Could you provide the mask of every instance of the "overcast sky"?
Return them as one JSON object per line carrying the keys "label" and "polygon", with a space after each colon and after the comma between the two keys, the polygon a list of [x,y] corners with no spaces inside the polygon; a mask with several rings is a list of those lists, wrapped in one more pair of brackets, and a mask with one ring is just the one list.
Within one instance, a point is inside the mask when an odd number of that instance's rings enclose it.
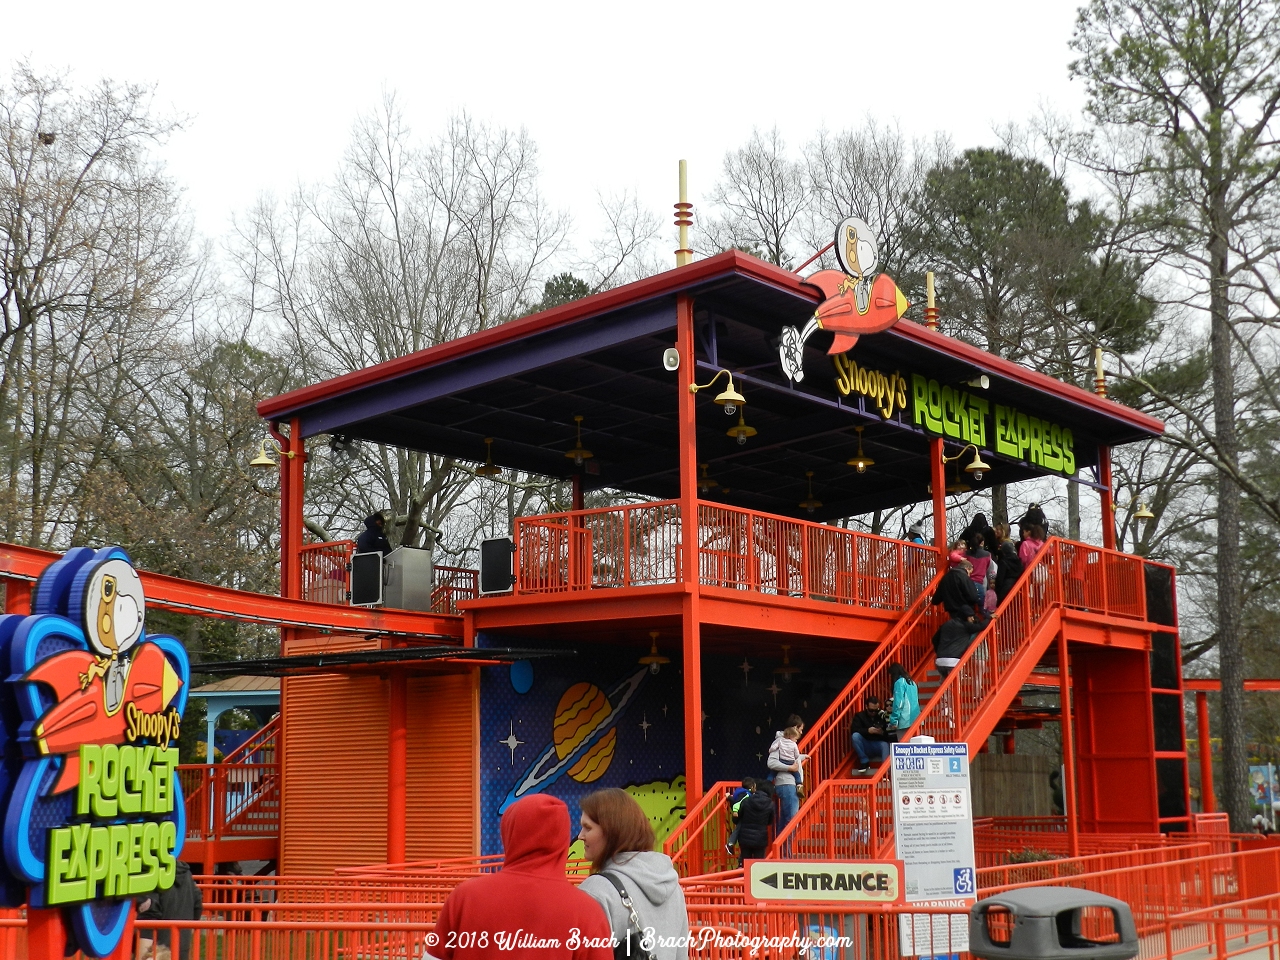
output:
{"label": "overcast sky", "polygon": [[1067,77],[1068,45],[1079,0],[916,0],[879,4],[785,3],[487,3],[351,4],[277,2],[197,4],[58,1],[10,5],[5,14],[5,49],[42,70],[69,68],[85,84],[102,76],[155,84],[160,103],[191,118],[163,153],[172,174],[184,187],[202,233],[222,235],[233,212],[246,209],[261,191],[287,192],[296,182],[326,178],[341,156],[355,116],[376,106],[384,90],[395,90],[416,133],[433,135],[455,111],[528,131],[539,145],[543,187],[552,203],[590,221],[596,191],[637,190],[642,201],[669,222],[679,158],[688,159],[694,203],[717,177],[725,150],[743,143],[754,127],[778,127],[791,143],[801,143],[823,125],[834,130],[859,125],[868,114],[920,136],[947,130],[960,148],[994,142],[993,127],[1031,117],[1042,105],[1077,115],[1083,100],[1080,84]]}

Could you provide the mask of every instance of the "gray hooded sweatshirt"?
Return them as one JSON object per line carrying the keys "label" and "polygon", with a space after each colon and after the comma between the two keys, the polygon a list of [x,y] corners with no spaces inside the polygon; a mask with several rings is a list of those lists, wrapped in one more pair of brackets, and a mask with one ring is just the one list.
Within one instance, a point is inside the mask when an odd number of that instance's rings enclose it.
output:
{"label": "gray hooded sweatshirt", "polygon": [[[604,870],[617,876],[627,891],[639,920],[642,934],[651,928],[658,939],[651,950],[656,960],[687,960],[689,953],[687,942],[690,928],[683,894],[678,877],[669,857],[656,851],[620,853],[605,865]],[[602,905],[609,919],[615,939],[623,943],[630,923],[629,915],[612,883],[604,876],[592,875],[582,882],[579,889],[587,893]]]}

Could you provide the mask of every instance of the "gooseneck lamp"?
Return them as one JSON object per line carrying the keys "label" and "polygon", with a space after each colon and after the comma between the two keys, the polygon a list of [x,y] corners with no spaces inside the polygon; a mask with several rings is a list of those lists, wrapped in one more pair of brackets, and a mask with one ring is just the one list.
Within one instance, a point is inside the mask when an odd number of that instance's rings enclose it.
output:
{"label": "gooseneck lamp", "polygon": [[745,405],[746,400],[736,389],[731,372],[723,367],[712,378],[708,383],[700,385],[696,384],[690,384],[689,391],[695,394],[699,391],[711,387],[724,374],[728,379],[727,387],[714,398],[714,402],[721,405],[727,415],[731,416],[738,411],[739,407]]}

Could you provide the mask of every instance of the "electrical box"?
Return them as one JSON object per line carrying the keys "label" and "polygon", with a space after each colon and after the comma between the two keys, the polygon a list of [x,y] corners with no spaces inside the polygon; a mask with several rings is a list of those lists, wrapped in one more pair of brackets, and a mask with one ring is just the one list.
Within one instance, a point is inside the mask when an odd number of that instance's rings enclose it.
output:
{"label": "electrical box", "polygon": [[390,608],[430,612],[432,608],[432,597],[434,586],[432,555],[430,550],[408,547],[399,547],[388,554],[384,561],[384,605]]}

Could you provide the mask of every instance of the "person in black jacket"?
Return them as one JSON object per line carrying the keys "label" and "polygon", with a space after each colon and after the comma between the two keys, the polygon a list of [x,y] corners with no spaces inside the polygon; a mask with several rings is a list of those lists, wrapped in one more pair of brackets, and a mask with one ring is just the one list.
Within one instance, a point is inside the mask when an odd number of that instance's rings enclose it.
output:
{"label": "person in black jacket", "polygon": [[1000,544],[999,551],[996,559],[997,570],[994,588],[1001,604],[1013,588],[1023,572],[1023,565],[1018,555],[1017,549],[1013,542],[1006,540]]}
{"label": "person in black jacket", "polygon": [[[176,864],[174,881],[171,887],[156,894],[152,894],[138,901],[137,918],[139,927],[145,927],[144,920],[200,920],[203,908],[202,894],[194,881],[191,870],[186,862],[179,860]],[[171,948],[172,929],[144,930],[139,931],[141,936],[154,942],[157,947]],[[186,958],[191,956],[194,930],[184,929],[179,931],[180,957]]]}
{"label": "person in black jacket", "polygon": [[997,543],[995,531],[983,513],[977,513],[972,520],[961,533],[960,539],[970,545],[976,534],[980,534],[987,549],[992,551],[996,549]]}
{"label": "person in black jacket", "polygon": [[971,616],[967,619],[953,616],[939,627],[931,640],[935,651],[935,665],[940,675],[944,680],[955,667],[985,623]]}
{"label": "person in black jacket", "polygon": [[382,513],[378,512],[369,516],[364,520],[365,530],[359,534],[356,543],[356,553],[380,552],[384,557],[393,549],[384,533],[385,519]]}
{"label": "person in black jacket", "polygon": [[952,617],[971,617],[980,603],[976,587],[971,578],[973,566],[960,554],[953,552],[948,559],[952,566],[940,581],[931,602],[935,605],[941,604]]}
{"label": "person in black jacket", "polygon": [[1047,532],[1049,527],[1049,523],[1043,510],[1038,503],[1031,503],[1022,517],[1015,521],[1016,525],[1027,527],[1037,525],[1043,528]]}
{"label": "person in black jacket", "polygon": [[767,779],[756,780],[754,793],[744,800],[739,808],[738,827],[738,842],[740,853],[740,859],[743,863],[750,859],[762,859],[769,843],[769,827],[773,822],[775,813],[773,785]]}
{"label": "person in black jacket", "polygon": [[877,696],[867,696],[865,708],[854,715],[851,727],[851,738],[857,761],[854,773],[866,775],[872,762],[879,763],[889,757],[889,739],[886,734],[881,702]]}

